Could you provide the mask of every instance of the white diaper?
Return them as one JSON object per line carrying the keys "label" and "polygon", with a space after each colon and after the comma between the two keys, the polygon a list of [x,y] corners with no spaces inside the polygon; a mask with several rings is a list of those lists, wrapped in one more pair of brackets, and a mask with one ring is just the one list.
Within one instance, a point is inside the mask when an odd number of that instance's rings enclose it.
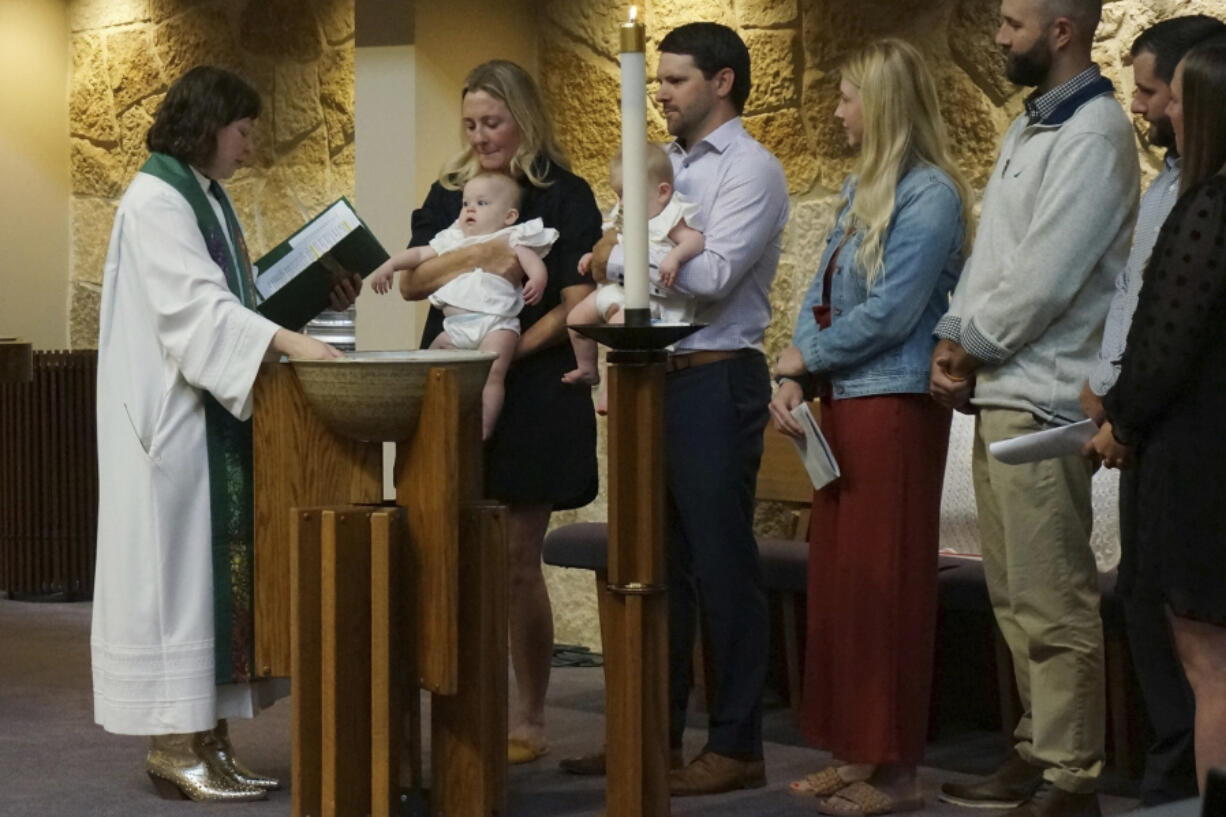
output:
{"label": "white diaper", "polygon": [[595,304],[601,322],[605,321],[609,310],[615,306],[624,310],[625,297],[623,287],[618,284],[611,284],[607,283],[599,286],[597,290]]}
{"label": "white diaper", "polygon": [[[694,316],[694,302],[692,298],[679,295],[669,295],[665,296],[653,295],[649,299],[649,313],[652,320],[661,323],[692,323]],[[600,320],[604,321],[609,309],[615,306],[625,310],[625,296],[623,286],[616,284],[604,284],[598,288],[596,296],[596,306]]]}
{"label": "white diaper", "polygon": [[468,312],[445,317],[443,323],[443,331],[447,334],[455,348],[463,350],[476,350],[482,341],[492,330],[507,329],[519,335],[520,331],[519,318],[473,312]]}

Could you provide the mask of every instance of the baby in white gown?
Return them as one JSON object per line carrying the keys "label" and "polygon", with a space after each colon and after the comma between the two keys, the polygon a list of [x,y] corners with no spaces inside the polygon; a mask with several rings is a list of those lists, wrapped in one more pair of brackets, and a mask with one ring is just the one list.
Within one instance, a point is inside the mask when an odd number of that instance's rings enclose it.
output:
{"label": "baby in white gown", "polygon": [[[681,265],[703,251],[705,244],[704,235],[691,225],[698,214],[698,205],[673,190],[673,176],[671,164],[665,151],[658,144],[649,144],[647,154],[648,196],[648,243],[653,256],[663,252],[658,268],[652,269],[649,309],[652,321],[664,323],[690,323],[693,319],[693,298],[670,291]],[[625,295],[621,285],[597,279],[598,289],[573,308],[568,316],[568,326],[601,323],[624,324]],[[600,383],[597,343],[570,329],[577,367],[563,376],[564,383]],[[620,198],[622,187],[621,157],[619,153],[610,163],[610,185]],[[617,230],[616,241],[621,242],[619,210],[620,200],[605,225],[607,241],[611,230]],[[579,261],[579,272],[588,275],[593,253],[587,253]],[[602,391],[598,403],[598,411],[603,414],[606,398]]]}
{"label": "baby in white gown", "polygon": [[479,349],[497,354],[483,391],[483,438],[488,440],[498,420],[505,393],[505,377],[521,333],[518,315],[524,305],[540,301],[548,279],[543,259],[559,235],[556,230],[544,227],[540,218],[517,224],[520,195],[519,185],[509,176],[499,173],[480,173],[464,184],[461,213],[455,224],[440,232],[425,246],[413,247],[395,254],[371,275],[372,290],[381,294],[390,291],[395,271],[413,270],[430,258],[486,241],[505,238],[511,246],[527,280],[522,287],[504,277],[478,268],[462,273],[431,294],[429,302],[444,312],[443,330],[432,343],[431,348]]}

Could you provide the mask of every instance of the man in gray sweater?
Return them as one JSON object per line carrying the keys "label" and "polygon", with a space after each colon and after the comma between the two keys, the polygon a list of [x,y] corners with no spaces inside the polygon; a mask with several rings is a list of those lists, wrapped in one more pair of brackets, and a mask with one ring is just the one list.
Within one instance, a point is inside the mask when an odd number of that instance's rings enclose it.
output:
{"label": "man in gray sweater", "polygon": [[1078,396],[1096,357],[1116,275],[1126,262],[1139,193],[1139,168],[1129,120],[1090,55],[1101,12],[1100,0],[1002,0],[997,43],[1006,53],[1009,80],[1036,88],[1007,132],[985,195],[976,240],[947,314],[939,321],[931,371],[931,393],[941,403],[977,413],[972,465],[988,589],[997,622],[1012,654],[1023,715],[1015,730],[1015,751],[1000,769],[981,782],[943,785],[941,799],[970,806],[1014,807],[1014,817],[1098,817],[1095,787],[1103,764],[1105,707],[1102,636],[1096,564],[1089,543],[1092,521],[1090,493],[1091,463],[1077,454],[1021,465],[1005,465],[987,454],[990,442],[1084,419]]}

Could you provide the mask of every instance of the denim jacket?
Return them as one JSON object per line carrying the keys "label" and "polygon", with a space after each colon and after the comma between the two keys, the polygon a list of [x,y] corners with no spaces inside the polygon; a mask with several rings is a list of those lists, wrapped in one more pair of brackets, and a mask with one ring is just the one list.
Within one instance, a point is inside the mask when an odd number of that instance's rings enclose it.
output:
{"label": "denim jacket", "polygon": [[895,208],[885,238],[883,267],[869,292],[854,260],[864,231],[852,233],[839,254],[831,284],[831,327],[820,331],[813,315],[813,307],[822,303],[823,276],[832,256],[839,245],[855,192],[854,176],[848,179],[842,191],[847,201],[830,233],[815,277],[805,297],[793,337],[811,374],[829,376],[834,399],[884,394],[928,392],[931,353],[935,344],[933,329],[948,307],[950,294],[957,283],[963,263],[962,203],[952,182],[944,172],[930,165],[916,165],[905,174],[897,186]]}

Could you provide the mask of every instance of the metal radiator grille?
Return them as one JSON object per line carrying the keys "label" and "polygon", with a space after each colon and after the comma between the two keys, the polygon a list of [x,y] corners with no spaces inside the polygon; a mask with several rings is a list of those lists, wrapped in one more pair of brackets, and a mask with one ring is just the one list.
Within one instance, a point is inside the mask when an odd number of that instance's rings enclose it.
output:
{"label": "metal radiator grille", "polygon": [[96,350],[33,352],[33,382],[0,384],[0,586],[14,598],[84,599],[92,597],[98,494],[95,406],[96,402]]}

